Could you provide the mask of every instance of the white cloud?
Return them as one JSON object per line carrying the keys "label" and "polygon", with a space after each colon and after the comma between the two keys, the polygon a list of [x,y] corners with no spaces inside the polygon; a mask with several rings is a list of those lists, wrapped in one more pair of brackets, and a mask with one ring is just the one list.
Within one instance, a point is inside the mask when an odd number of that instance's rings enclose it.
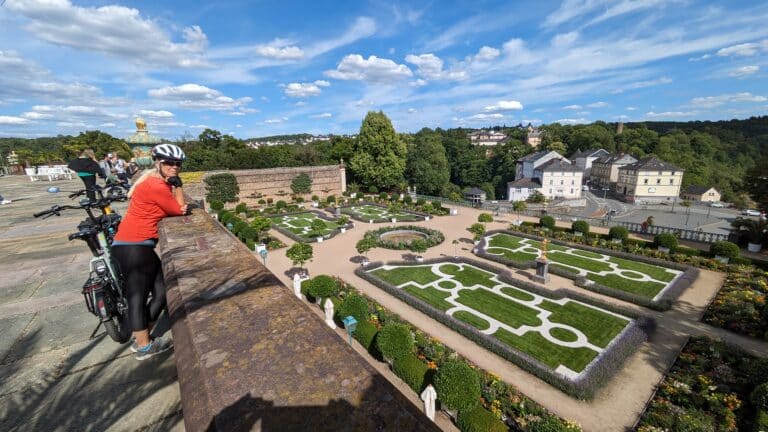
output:
{"label": "white cloud", "polygon": [[391,60],[382,58],[372,55],[367,59],[358,54],[351,54],[344,57],[335,70],[329,70],[325,72],[325,75],[331,78],[342,80],[358,80],[375,83],[384,83],[398,81],[412,76],[413,74],[407,66],[398,64]]}
{"label": "white cloud", "polygon": [[303,50],[297,46],[291,45],[289,41],[282,39],[276,39],[267,44],[257,45],[255,48],[255,52],[260,56],[278,60],[298,60],[303,58],[305,54]]}
{"label": "white cloud", "polygon": [[143,116],[161,118],[170,118],[174,117],[174,114],[168,111],[162,110],[158,111],[148,110],[141,110],[140,109],[139,114]]}
{"label": "white cloud", "polygon": [[108,123],[103,123],[99,125],[100,127],[105,128],[113,128],[117,126],[116,124],[111,122],[106,122]]}
{"label": "white cloud", "polygon": [[663,77],[653,80],[641,81],[628,84],[616,89],[612,90],[611,93],[615,94],[619,94],[624,92],[624,91],[650,87],[662,84],[668,84],[672,82],[672,79],[668,77]]}
{"label": "white cloud", "polygon": [[575,32],[571,32],[560,34],[558,34],[553,37],[551,41],[551,45],[556,48],[565,48],[569,47],[575,43],[579,36],[579,33],[574,31]]}
{"label": "white cloud", "polygon": [[597,101],[599,102],[592,103],[587,105],[587,107],[592,108],[601,108],[609,106],[607,105],[609,104],[603,101]]}
{"label": "white cloud", "polygon": [[693,106],[703,108],[712,108],[726,104],[735,103],[755,103],[768,101],[768,97],[757,95],[753,95],[748,92],[741,92],[743,93],[730,94],[726,94],[715,96],[693,98],[689,103]]}
{"label": "white cloud", "polygon": [[577,0],[565,0],[558,9],[546,17],[542,27],[555,27],[583,16],[596,14],[594,13],[603,11],[587,23],[588,25],[598,23],[618,16],[652,8],[658,9],[669,4],[683,2],[686,0]]}
{"label": "white cloud", "polygon": [[38,120],[49,119],[53,117],[51,114],[35,112],[36,111],[32,111],[28,112],[25,112],[20,116],[26,119],[33,120]]}
{"label": "white cloud", "polygon": [[429,83],[425,80],[420,78],[414,81],[410,82],[409,81],[409,86],[414,87],[421,87],[426,85]]}
{"label": "white cloud", "polygon": [[411,114],[418,112],[418,110],[414,108],[410,108],[406,111]]}
{"label": "white cloud", "polygon": [[190,125],[189,127],[193,129],[209,129],[211,128],[207,125],[203,124],[199,124],[195,125]]}
{"label": "white cloud", "polygon": [[485,62],[490,61],[500,56],[500,50],[492,47],[486,46],[482,46],[479,50],[477,54],[473,57],[475,61]]}
{"label": "white cloud", "polygon": [[229,115],[236,116],[245,116],[246,114],[246,113],[238,111],[232,111],[234,112],[230,112]]}
{"label": "white cloud", "polygon": [[500,113],[496,113],[488,114],[484,113],[480,113],[469,117],[470,120],[486,120],[499,119],[504,118],[504,115]]}
{"label": "white cloud", "polygon": [[741,56],[745,57],[752,56],[756,54],[762,49],[768,48],[767,41],[763,41],[761,44],[755,43],[744,43],[731,46],[723,48],[717,51],[717,55],[722,57],[735,56]]}
{"label": "white cloud", "polygon": [[633,111],[637,110],[637,107],[632,106],[629,106],[625,108],[627,109],[625,110],[629,111]]}
{"label": "white cloud", "polygon": [[303,101],[299,101],[294,104],[297,107],[302,107],[308,105],[307,102]]}
{"label": "white cloud", "polygon": [[730,72],[728,76],[737,77],[743,77],[751,75],[759,71],[759,66],[753,65],[747,66],[740,67]]}
{"label": "white cloud", "polygon": [[320,87],[326,87],[330,86],[330,82],[329,82],[325,80],[317,80],[313,82],[315,83],[314,84]]}
{"label": "white cloud", "polygon": [[287,117],[284,117],[280,118],[268,119],[263,122],[266,124],[278,124],[288,120],[288,118]]}
{"label": "white cloud", "polygon": [[94,86],[77,82],[62,82],[51,77],[50,71],[41,68],[31,61],[24,59],[15,51],[0,51],[0,98],[6,98],[19,97],[23,98],[32,97],[37,97],[45,99],[77,101],[94,98],[101,95],[101,90]]}
{"label": "white cloud", "polygon": [[322,113],[309,116],[310,118],[315,119],[331,118],[332,116],[332,114],[327,112],[323,113]]}
{"label": "white cloud", "polygon": [[694,111],[683,112],[679,111],[670,111],[657,113],[652,111],[646,113],[646,117],[655,119],[662,118],[672,118],[689,117],[693,116],[698,113]]}
{"label": "white cloud", "polygon": [[173,42],[168,35],[155,21],[141,17],[139,10],[116,5],[97,7],[82,7],[71,4],[69,0],[7,0],[4,7],[28,18],[25,28],[35,37],[59,46],[64,46],[84,51],[98,52],[153,66],[166,66],[184,68],[197,68],[210,66],[204,56],[208,41],[207,37],[199,26],[185,27],[181,32],[182,42]]}
{"label": "white cloud", "polygon": [[30,120],[26,118],[15,116],[8,116],[0,115],[0,125],[19,125],[26,124],[30,122]]}
{"label": "white cloud", "polygon": [[448,71],[443,69],[443,60],[431,53],[426,54],[416,55],[410,54],[405,57],[406,62],[417,65],[417,73],[428,80],[458,80],[465,79],[467,76],[466,72],[456,69]]}
{"label": "white cloud", "polygon": [[496,105],[486,106],[484,109],[485,112],[499,112],[515,110],[523,110],[523,105],[519,101],[511,100],[499,100]]}
{"label": "white cloud", "polygon": [[560,119],[556,120],[556,123],[565,124],[584,124],[589,122],[587,119],[583,118],[562,118],[564,119]]}
{"label": "white cloud", "polygon": [[583,106],[574,104],[575,105],[568,105],[563,107],[563,109],[568,110],[581,110]]}
{"label": "white cloud", "polygon": [[314,57],[365,38],[369,37],[375,34],[377,30],[376,22],[371,18],[365,16],[356,18],[352,26],[339,37],[326,40],[319,41],[306,48],[305,51],[308,57]]}
{"label": "white cloud", "polygon": [[147,94],[152,98],[176,102],[180,108],[210,110],[218,111],[233,110],[246,105],[253,100],[249,97],[243,97],[235,99],[224,95],[218,91],[199,84],[188,83],[177,86],[168,86],[157,89],[150,89]]}
{"label": "white cloud", "polygon": [[322,91],[316,84],[312,83],[290,83],[284,86],[284,92],[286,96],[294,98],[304,98],[314,96],[319,96]]}

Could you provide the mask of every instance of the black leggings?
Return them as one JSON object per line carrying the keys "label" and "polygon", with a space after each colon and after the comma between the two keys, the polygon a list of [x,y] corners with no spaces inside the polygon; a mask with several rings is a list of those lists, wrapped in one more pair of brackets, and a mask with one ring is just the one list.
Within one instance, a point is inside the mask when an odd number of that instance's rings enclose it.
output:
{"label": "black leggings", "polygon": [[[125,284],[126,296],[128,303],[129,322],[134,332],[148,329],[148,323],[156,321],[166,304],[166,294],[161,263],[153,247],[140,245],[114,245],[111,250],[113,256],[117,262],[122,273]],[[152,292],[152,300],[148,303],[149,292]]]}
{"label": "black leggings", "polygon": [[96,200],[95,185],[96,187],[96,177],[94,174],[89,176],[84,176],[80,177],[84,184],[85,188],[87,191],[86,193],[89,200],[94,201]]}

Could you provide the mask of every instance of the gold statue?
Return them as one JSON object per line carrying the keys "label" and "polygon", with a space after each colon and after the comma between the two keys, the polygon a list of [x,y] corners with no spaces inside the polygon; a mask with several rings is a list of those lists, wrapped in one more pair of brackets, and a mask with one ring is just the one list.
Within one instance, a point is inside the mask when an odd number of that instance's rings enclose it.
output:
{"label": "gold statue", "polygon": [[549,241],[547,238],[544,238],[542,242],[541,259],[546,260],[547,260],[547,245]]}
{"label": "gold statue", "polygon": [[147,129],[146,121],[144,119],[140,118],[136,118],[135,122],[137,130],[138,131],[146,131]]}

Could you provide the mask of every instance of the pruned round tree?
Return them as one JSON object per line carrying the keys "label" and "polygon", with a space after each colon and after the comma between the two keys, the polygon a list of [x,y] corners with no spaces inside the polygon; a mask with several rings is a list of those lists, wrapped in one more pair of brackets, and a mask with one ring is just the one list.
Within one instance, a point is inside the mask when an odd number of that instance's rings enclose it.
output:
{"label": "pruned round tree", "polygon": [[370,186],[375,186],[381,189],[390,189],[402,182],[406,164],[406,146],[395,131],[389,119],[382,111],[368,113],[362,123],[358,136],[353,157],[350,162],[350,168],[363,183]]}

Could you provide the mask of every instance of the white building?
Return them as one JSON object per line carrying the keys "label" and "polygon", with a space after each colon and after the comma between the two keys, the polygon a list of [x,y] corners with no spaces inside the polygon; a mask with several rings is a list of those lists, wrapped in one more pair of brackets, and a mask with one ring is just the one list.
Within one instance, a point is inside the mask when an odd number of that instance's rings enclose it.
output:
{"label": "white building", "polygon": [[563,159],[554,159],[537,167],[534,172],[534,178],[539,179],[542,188],[541,191],[544,196],[549,199],[558,198],[574,199],[581,198],[582,190],[583,170],[575,165]]}
{"label": "white building", "polygon": [[508,183],[507,187],[508,191],[508,200],[512,202],[517,201],[525,201],[537,190],[541,193],[541,184],[539,179],[526,178],[522,178]]}
{"label": "white building", "polygon": [[652,156],[640,161],[619,168],[619,177],[616,187],[616,192],[622,194],[627,202],[649,204],[674,201],[679,196],[683,173],[682,169]]}
{"label": "white building", "polygon": [[532,147],[537,147],[541,145],[543,135],[543,131],[541,131],[534,127],[529,123],[525,140],[526,144]]}
{"label": "white building", "polygon": [[469,137],[471,143],[475,145],[488,146],[493,146],[504,143],[508,137],[503,133],[495,131],[481,130],[468,134],[468,139]]}
{"label": "white building", "polygon": [[554,159],[562,159],[570,162],[557,152],[553,151],[543,151],[539,152],[533,153],[519,159],[516,163],[515,181],[524,178],[534,178],[534,170],[541,165]]}
{"label": "white building", "polygon": [[589,176],[594,161],[601,157],[610,156],[609,152],[603,149],[589,149],[580,151],[573,154],[570,159],[575,165],[583,170],[585,181]]}

